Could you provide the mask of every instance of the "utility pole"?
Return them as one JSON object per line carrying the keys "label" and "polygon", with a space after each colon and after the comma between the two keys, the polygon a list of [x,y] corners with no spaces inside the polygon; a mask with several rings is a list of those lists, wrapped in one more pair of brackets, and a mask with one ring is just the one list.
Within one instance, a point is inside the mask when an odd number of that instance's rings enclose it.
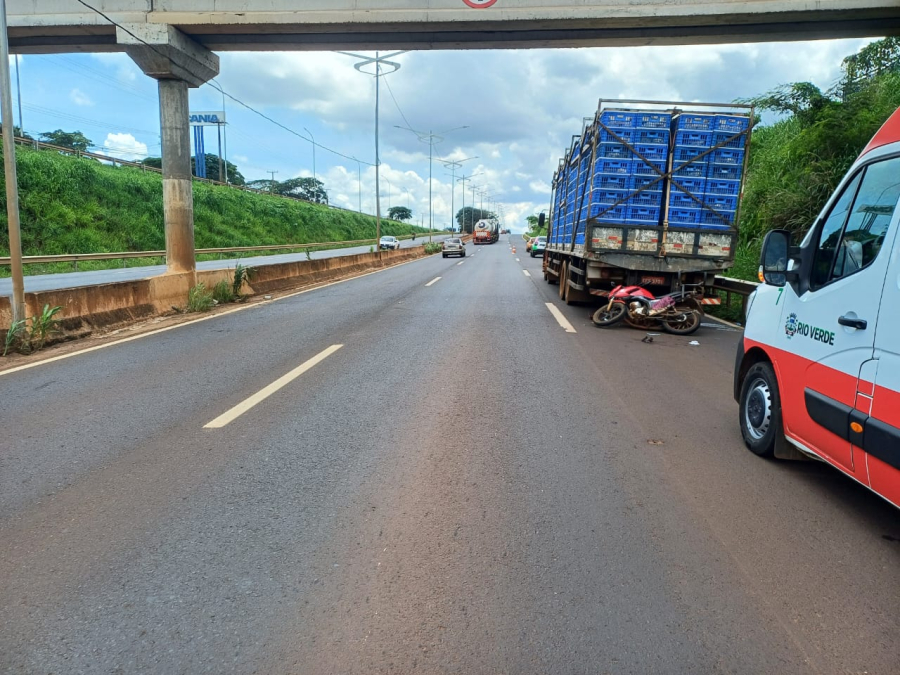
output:
{"label": "utility pole", "polygon": [[456,181],[455,176],[455,169],[461,167],[463,162],[479,158],[474,156],[459,160],[440,160],[446,167],[451,168],[451,222],[451,231],[453,228],[453,224],[455,216],[455,185]]}
{"label": "utility pole", "polygon": [[22,105],[21,88],[19,66],[19,55],[16,54],[15,62],[16,68],[16,79],[17,93],[18,111],[20,132],[24,136],[24,131],[22,109]]}
{"label": "utility pole", "polygon": [[[401,64],[386,60],[405,53],[407,50],[390,53],[381,57],[377,51],[374,58],[354,53],[338,51],[338,53],[350,56],[354,58],[363,59],[358,63],[354,64],[354,68],[358,71],[375,77],[376,92],[375,101],[375,185],[376,207],[376,239],[380,241],[380,166],[379,143],[379,119],[380,77],[400,70]],[[375,73],[367,72],[361,69],[371,64],[375,64]],[[383,64],[393,69],[382,73],[381,68]]]}
{"label": "utility pole", "polygon": [[271,181],[270,194],[274,194],[275,181],[274,176],[279,172],[275,170],[273,170],[266,171],[271,174]]}
{"label": "utility pole", "polygon": [[15,152],[11,85],[9,63],[9,49],[6,4],[6,0],[0,0],[0,100],[0,115],[2,115],[2,132],[7,204],[8,228],[13,292],[11,305],[13,322],[25,320],[24,282],[22,260],[16,159]]}
{"label": "utility pole", "polygon": [[[464,229],[465,223],[465,215],[464,211],[465,207],[465,192],[466,188],[465,185],[467,181],[471,181],[472,178],[476,176],[482,175],[482,172],[474,174],[470,174],[469,176],[464,175],[459,179],[456,180],[462,183],[463,193],[463,221],[461,224],[461,228]],[[473,195],[472,208],[474,211],[474,190]]]}

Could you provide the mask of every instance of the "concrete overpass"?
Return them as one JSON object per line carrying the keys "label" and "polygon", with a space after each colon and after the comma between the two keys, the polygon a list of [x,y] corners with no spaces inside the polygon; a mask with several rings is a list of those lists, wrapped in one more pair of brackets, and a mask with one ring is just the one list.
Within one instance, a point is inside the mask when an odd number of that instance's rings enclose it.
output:
{"label": "concrete overpass", "polygon": [[84,0],[7,0],[10,48],[15,53],[126,51],[147,75],[159,81],[167,266],[170,273],[182,275],[185,285],[196,280],[188,115],[188,87],[198,87],[219,73],[217,50],[333,50],[499,48],[653,45],[790,40],[900,34],[900,8],[897,0],[264,0]]}
{"label": "concrete overpass", "polygon": [[[172,25],[202,46],[213,51],[234,50],[433,49],[619,46],[796,40],[843,37],[878,36],[900,32],[900,5],[894,0],[489,0],[85,0],[120,24]],[[111,23],[75,0],[8,0],[11,50],[20,53],[88,51],[119,51],[123,48]]]}

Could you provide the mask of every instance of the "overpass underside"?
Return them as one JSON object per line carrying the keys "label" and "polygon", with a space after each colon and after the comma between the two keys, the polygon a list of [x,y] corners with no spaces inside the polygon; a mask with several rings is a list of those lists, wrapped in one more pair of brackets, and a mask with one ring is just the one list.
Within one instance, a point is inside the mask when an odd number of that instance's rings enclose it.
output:
{"label": "overpass underside", "polygon": [[[278,51],[406,49],[473,49],[702,44],[881,36],[900,33],[900,4],[895,0],[724,0],[705,2],[698,0],[589,1],[561,0],[499,0],[487,9],[471,9],[460,0],[268,0],[264,3],[251,0],[86,0],[119,24],[170,25],[211,51]],[[29,53],[122,51],[112,24],[73,0],[9,0],[11,51]]]}

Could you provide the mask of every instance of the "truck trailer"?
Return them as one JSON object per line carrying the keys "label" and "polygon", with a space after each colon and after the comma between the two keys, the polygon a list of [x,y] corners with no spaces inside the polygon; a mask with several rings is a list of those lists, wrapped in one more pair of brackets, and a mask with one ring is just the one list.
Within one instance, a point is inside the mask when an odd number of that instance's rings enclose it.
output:
{"label": "truck trailer", "polygon": [[654,294],[666,293],[699,283],[704,293],[698,295],[698,303],[718,304],[718,297],[712,290],[715,276],[732,266],[737,240],[737,226],[753,121],[753,106],[737,104],[708,104],[644,101],[601,101],[594,116],[572,140],[553,177],[547,244],[543,268],[545,281],[560,284],[559,296],[568,304],[602,296],[618,284],[646,286]]}

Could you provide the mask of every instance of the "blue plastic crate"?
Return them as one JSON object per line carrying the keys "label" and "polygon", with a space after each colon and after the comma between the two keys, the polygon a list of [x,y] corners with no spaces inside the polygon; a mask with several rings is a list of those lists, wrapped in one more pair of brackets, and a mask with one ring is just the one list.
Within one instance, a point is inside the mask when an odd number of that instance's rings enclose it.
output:
{"label": "blue plastic crate", "polygon": [[608,110],[601,113],[600,120],[606,126],[614,129],[619,128],[634,128],[636,118],[638,113],[627,111],[620,111]]}
{"label": "blue plastic crate", "polygon": [[694,225],[699,223],[700,217],[700,209],[678,208],[670,208],[668,212],[668,220],[671,225]]}
{"label": "blue plastic crate", "polygon": [[635,127],[639,129],[669,129],[671,125],[671,113],[638,113],[635,119]]}
{"label": "blue plastic crate", "polygon": [[730,165],[743,165],[744,157],[744,151],[742,150],[727,148],[722,148],[712,152],[710,163],[712,164],[721,165],[725,164]]}
{"label": "blue plastic crate", "polygon": [[669,206],[681,209],[696,209],[700,208],[700,204],[689,196],[689,195],[679,190],[674,189],[670,192],[669,201]]}
{"label": "blue plastic crate", "polygon": [[695,195],[699,196],[705,192],[706,184],[706,179],[697,177],[693,178],[689,177],[674,176],[672,184],[673,189],[681,189]]}
{"label": "blue plastic crate", "polygon": [[[612,208],[606,205],[592,204],[590,208],[590,218],[597,217],[600,222],[613,222],[620,223],[624,221],[627,209],[624,205],[617,206]],[[601,211],[605,211],[604,215],[597,216]]]}
{"label": "blue plastic crate", "polygon": [[597,160],[595,173],[606,174],[617,174],[628,175],[632,173],[632,169],[634,162],[630,160],[604,159]]}
{"label": "blue plastic crate", "polygon": [[749,127],[749,118],[745,116],[723,115],[715,115],[715,121],[714,130],[719,131],[729,132],[733,134],[744,130]]}
{"label": "blue plastic crate", "polygon": [[[702,210],[699,223],[702,227],[712,229],[727,229],[734,226],[736,211],[719,211],[718,216],[714,213],[707,210]],[[722,219],[724,218],[727,222],[727,225]]]}
{"label": "blue plastic crate", "polygon": [[740,181],[736,180],[722,180],[708,179],[706,182],[705,193],[709,195],[717,195],[738,196],[740,189]]}
{"label": "blue plastic crate", "polygon": [[678,131],[675,136],[675,146],[690,146],[707,148],[711,145],[713,134],[710,132],[687,130],[685,131]]}
{"label": "blue plastic crate", "polygon": [[628,184],[629,189],[636,190],[648,185],[652,186],[644,192],[661,192],[663,188],[663,180],[658,176],[650,176],[634,175],[630,177]]}
{"label": "blue plastic crate", "polygon": [[615,204],[629,195],[629,190],[594,190],[591,195],[591,204]]}
{"label": "blue plastic crate", "polygon": [[730,180],[739,181],[742,174],[742,165],[713,164],[709,166],[707,175],[709,179],[718,180]]}
{"label": "blue plastic crate", "polygon": [[655,144],[667,146],[669,142],[669,130],[647,129],[636,129],[633,133],[634,142],[644,144]]}
{"label": "blue plastic crate", "polygon": [[[676,146],[673,151],[675,163],[686,162],[704,153],[709,148],[699,147],[686,147]],[[712,153],[708,153],[702,157],[700,161],[707,164]]]}
{"label": "blue plastic crate", "polygon": [[651,145],[638,143],[634,147],[638,154],[650,160],[665,161],[668,153],[668,147],[664,145]]}
{"label": "blue plastic crate", "polygon": [[736,196],[710,195],[706,194],[702,199],[705,205],[717,211],[735,211],[737,207],[737,202],[738,198]]}
{"label": "blue plastic crate", "polygon": [[637,222],[658,225],[660,216],[660,207],[636,206],[630,206],[627,210],[626,219],[631,222]]}
{"label": "blue plastic crate", "polygon": [[634,141],[635,130],[631,129],[616,129],[612,129],[615,135],[605,130],[601,130],[600,137],[601,143],[619,143],[623,141],[630,143]]}
{"label": "blue plastic crate", "polygon": [[634,194],[629,198],[628,203],[629,206],[635,206],[660,207],[662,202],[662,192],[647,190],[642,192]]}
{"label": "blue plastic crate", "polygon": [[[648,175],[657,176],[661,173],[665,172],[666,166],[666,161],[656,161],[646,162],[639,160],[633,162],[633,169],[632,173],[637,176],[640,175]],[[657,171],[652,167],[656,167]]]}
{"label": "blue plastic crate", "polygon": [[723,148],[745,149],[746,136],[743,135],[734,137],[734,134],[723,132],[715,132],[713,135],[713,139],[711,145],[716,146],[721,146]]}
{"label": "blue plastic crate", "polygon": [[619,190],[627,190],[630,186],[630,176],[623,174],[595,174],[593,184],[593,188]]}
{"label": "blue plastic crate", "polygon": [[677,119],[677,128],[680,130],[684,129],[688,130],[713,131],[715,124],[715,115],[685,113],[681,113]]}
{"label": "blue plastic crate", "polygon": [[615,158],[628,159],[632,157],[633,155],[632,151],[626,146],[620,143],[601,143],[598,149],[598,157],[602,158],[615,159]]}
{"label": "blue plastic crate", "polygon": [[703,160],[701,160],[687,164],[675,162],[673,175],[677,177],[702,178],[706,177],[708,170],[708,163]]}

